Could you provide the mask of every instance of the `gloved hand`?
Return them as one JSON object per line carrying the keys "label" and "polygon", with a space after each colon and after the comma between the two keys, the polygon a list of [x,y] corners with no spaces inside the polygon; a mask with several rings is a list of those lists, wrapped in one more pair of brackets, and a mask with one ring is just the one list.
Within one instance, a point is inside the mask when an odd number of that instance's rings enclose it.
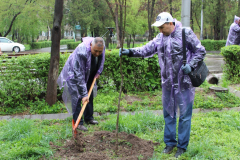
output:
{"label": "gloved hand", "polygon": [[192,70],[190,65],[188,64],[184,65],[186,66],[182,65],[181,68],[182,69],[184,74],[186,75],[190,73],[191,71]]}
{"label": "gloved hand", "polygon": [[97,73],[94,78],[99,79],[100,77],[101,76]]}
{"label": "gloved hand", "polygon": [[119,51],[119,56],[121,56],[121,54],[124,55],[128,55],[130,53],[129,49],[124,49],[124,47],[122,51],[122,48],[120,48]]}

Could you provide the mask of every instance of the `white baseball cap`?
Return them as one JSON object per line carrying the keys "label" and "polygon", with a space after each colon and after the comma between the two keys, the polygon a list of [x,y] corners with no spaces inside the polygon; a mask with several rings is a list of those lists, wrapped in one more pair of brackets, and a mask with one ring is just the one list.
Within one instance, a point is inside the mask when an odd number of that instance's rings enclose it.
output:
{"label": "white baseball cap", "polygon": [[156,22],[150,26],[152,26],[159,27],[165,23],[168,22],[173,22],[173,17],[167,12],[163,12],[159,14],[156,19]]}

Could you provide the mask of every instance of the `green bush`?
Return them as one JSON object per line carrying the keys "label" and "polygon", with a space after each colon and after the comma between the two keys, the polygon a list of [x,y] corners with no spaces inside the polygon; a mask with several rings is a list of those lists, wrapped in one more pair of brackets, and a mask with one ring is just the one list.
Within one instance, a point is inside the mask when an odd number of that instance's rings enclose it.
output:
{"label": "green bush", "polygon": [[[124,77],[123,82],[124,83],[123,88],[122,87],[124,93],[125,93],[129,91],[147,91],[151,90],[160,89],[161,87],[161,77],[157,54],[151,58],[145,58],[147,59],[139,58],[130,58],[126,56],[122,56],[122,68]],[[106,51],[105,59],[104,72],[103,72],[99,81],[98,85],[100,89],[110,86],[114,86],[118,91],[120,88],[121,79],[120,68],[120,63],[119,50],[115,49],[110,51]],[[111,85],[110,80],[113,80],[113,83]]]}
{"label": "green bush", "polygon": [[[43,54],[21,56],[17,58],[7,59],[5,63],[0,60],[0,67],[6,67],[6,69],[0,69],[0,82],[2,83],[0,86],[0,114],[5,114],[22,112],[32,105],[36,105],[36,108],[41,108],[41,112],[47,113],[47,112],[51,113],[57,110],[61,110],[62,106],[56,106],[54,111],[50,109],[46,111],[42,108],[47,108],[45,103],[43,102],[45,98],[47,85],[48,74],[50,63],[50,53],[41,53]],[[161,85],[160,71],[158,61],[157,55],[152,58],[145,59],[139,58],[129,58],[123,55],[123,69],[124,79],[123,92],[136,91],[146,91],[160,89]],[[121,78],[119,67],[119,50],[115,49],[116,50],[106,51],[106,56],[104,70],[98,83],[98,88],[108,92],[108,90],[119,90],[120,86]],[[61,54],[59,65],[59,74],[67,59],[70,54]],[[61,91],[58,89],[58,97],[61,101]],[[111,111],[115,111],[117,107],[109,106]],[[33,114],[37,112],[34,109],[30,108]],[[4,56],[0,57],[4,59]]]}
{"label": "green bush", "polygon": [[[17,58],[7,59],[5,63],[1,60],[0,65],[1,70],[0,71],[0,114],[11,114],[21,112],[25,110],[32,105],[37,105],[36,102],[43,103],[38,99],[45,99],[47,84],[48,73],[50,64],[50,53],[44,53],[42,54],[22,56]],[[64,64],[70,54],[65,54],[60,56],[60,63],[59,74]],[[2,55],[1,58],[5,58]],[[58,96],[61,97],[61,94]]]}
{"label": "green bush", "polygon": [[215,51],[222,50],[220,49],[226,45],[226,40],[211,40],[205,39],[207,40],[201,40],[201,44],[205,47],[206,51]]}
{"label": "green bush", "polygon": [[224,57],[225,64],[223,68],[223,71],[226,77],[225,78],[230,80],[234,83],[239,83],[240,81],[240,67],[239,63],[240,59],[240,46],[238,45],[231,45],[229,46],[224,47],[221,49],[221,53]]}
{"label": "green bush", "polygon": [[[38,49],[42,48],[51,47],[52,42],[50,41],[42,41],[38,42],[34,42],[29,45],[31,45],[31,49]],[[64,45],[70,42],[74,42],[74,40],[72,39],[62,39],[64,40],[60,40],[60,45]]]}
{"label": "green bush", "polygon": [[67,48],[70,49],[74,49],[82,42],[68,42],[67,44]]}

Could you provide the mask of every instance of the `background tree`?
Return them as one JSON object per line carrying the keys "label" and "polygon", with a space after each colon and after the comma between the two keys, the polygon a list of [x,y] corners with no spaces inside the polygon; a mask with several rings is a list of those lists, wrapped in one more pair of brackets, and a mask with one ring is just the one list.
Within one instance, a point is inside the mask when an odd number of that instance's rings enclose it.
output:
{"label": "background tree", "polygon": [[57,101],[57,81],[59,68],[60,50],[61,29],[61,25],[63,14],[63,0],[55,0],[54,19],[53,24],[52,37],[51,56],[50,61],[50,65],[48,77],[47,89],[46,98],[46,102],[50,105],[52,105],[56,103]]}
{"label": "background tree", "polygon": [[53,9],[53,4],[54,0],[40,0],[42,1],[37,0],[33,1],[34,0],[17,0],[19,1],[12,0],[4,1],[6,0],[0,2],[1,6],[0,11],[0,36],[4,36],[5,37],[11,34],[13,39],[17,38],[20,42],[24,39],[29,39],[29,38],[39,34],[39,30],[40,31],[43,29],[46,18],[48,20],[52,12],[51,11],[46,11],[46,7],[52,7]]}

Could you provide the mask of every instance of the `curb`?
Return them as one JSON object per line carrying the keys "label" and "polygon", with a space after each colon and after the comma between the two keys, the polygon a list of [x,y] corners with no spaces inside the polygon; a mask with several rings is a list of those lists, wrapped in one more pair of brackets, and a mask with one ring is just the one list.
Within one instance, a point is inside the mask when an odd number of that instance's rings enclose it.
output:
{"label": "curb", "polygon": [[[19,119],[38,119],[42,120],[47,119],[47,120],[56,119],[65,119],[72,116],[68,113],[61,113],[59,114],[45,114],[27,115],[7,116],[0,116],[0,120],[9,120],[14,118]],[[215,112],[219,112],[232,110],[239,111],[240,113],[240,107],[235,107],[233,108],[214,109],[202,109],[196,108],[198,109],[193,109],[193,113],[205,113],[215,111]],[[161,110],[147,110],[150,112],[151,112],[156,115],[163,115],[163,111]],[[94,116],[98,116],[107,115],[113,114],[113,113],[109,112],[108,112],[104,114],[99,114],[98,112],[94,112]],[[136,112],[120,112],[120,114],[124,115],[128,114],[135,115]],[[143,113],[147,111],[138,111],[140,112],[138,113]]]}

